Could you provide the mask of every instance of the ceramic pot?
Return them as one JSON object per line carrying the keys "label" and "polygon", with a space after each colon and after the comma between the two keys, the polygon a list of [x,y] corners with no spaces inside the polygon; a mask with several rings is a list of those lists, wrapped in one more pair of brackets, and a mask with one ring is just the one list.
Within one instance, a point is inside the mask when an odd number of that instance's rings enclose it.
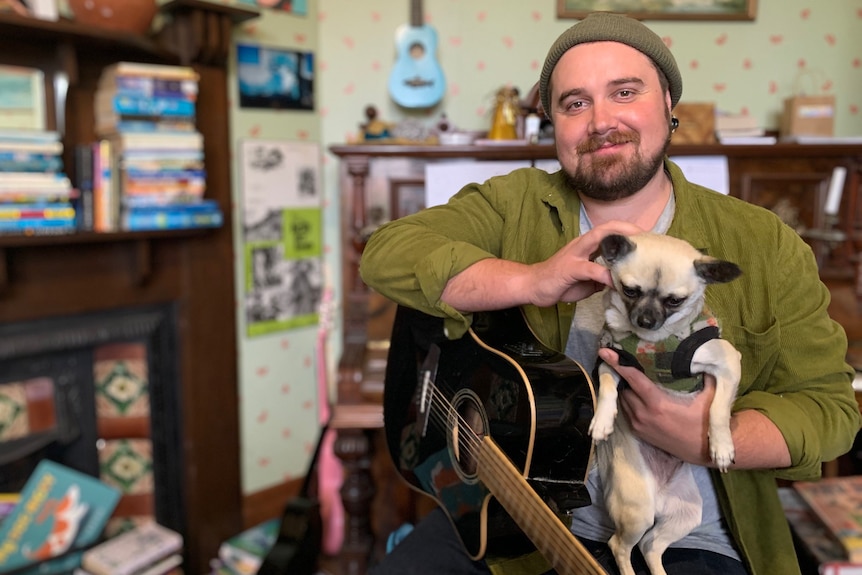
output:
{"label": "ceramic pot", "polygon": [[97,27],[146,35],[149,31],[153,19],[158,9],[157,0],[68,0],[69,8],[77,22]]}

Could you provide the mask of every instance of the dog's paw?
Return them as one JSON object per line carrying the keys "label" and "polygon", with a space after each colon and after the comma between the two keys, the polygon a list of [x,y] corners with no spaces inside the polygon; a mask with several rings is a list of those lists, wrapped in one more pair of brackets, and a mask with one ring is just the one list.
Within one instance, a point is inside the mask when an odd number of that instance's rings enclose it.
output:
{"label": "dog's paw", "polygon": [[712,461],[721,472],[726,472],[735,459],[735,449],[732,440],[728,433],[726,437],[722,437],[710,436],[710,452]]}
{"label": "dog's paw", "polygon": [[614,419],[616,415],[616,411],[600,410],[595,413],[589,427],[589,432],[594,441],[603,441],[612,433],[614,425]]}

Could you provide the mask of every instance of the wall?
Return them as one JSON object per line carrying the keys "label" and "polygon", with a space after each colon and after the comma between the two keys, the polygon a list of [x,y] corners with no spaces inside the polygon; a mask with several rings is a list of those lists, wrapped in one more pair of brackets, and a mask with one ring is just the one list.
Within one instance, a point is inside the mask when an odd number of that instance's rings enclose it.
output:
{"label": "wall", "polygon": [[[246,278],[241,220],[243,203],[242,186],[241,143],[247,139],[320,142],[321,117],[318,111],[263,110],[239,107],[236,79],[236,52],[230,56],[231,142],[233,158],[233,196],[236,208],[234,225],[236,266],[234,279],[237,287],[237,337],[239,357],[241,452],[243,493],[249,494],[304,475],[310,454],[317,440],[317,371],[315,367],[315,346],[318,331],[316,326],[291,329],[267,335],[248,337],[245,313]],[[261,9],[261,16],[237,27],[234,34],[234,43],[246,44],[318,53],[319,43],[316,2],[309,2],[307,15],[296,15],[275,9]],[[231,2],[242,7],[244,2]]]}
{"label": "wall", "polygon": [[[498,88],[509,83],[526,93],[535,83],[548,46],[557,35],[576,21],[556,19],[554,0],[538,2],[501,2],[497,0],[425,0],[426,21],[437,29],[440,43],[438,56],[449,86],[443,103],[431,110],[409,116],[389,101],[386,85],[395,57],[394,34],[397,27],[410,19],[408,0],[321,0],[309,3],[309,15],[302,18],[264,9],[263,17],[240,27],[235,38],[268,45],[316,51],[316,112],[254,112],[232,108],[233,142],[244,137],[321,141],[323,148],[355,138],[366,105],[376,105],[383,119],[394,122],[409,118],[431,126],[444,111],[457,127],[480,131],[489,128],[493,96]],[[760,0],[755,22],[648,22],[676,53],[685,82],[683,102],[714,101],[722,111],[753,114],[767,127],[775,128],[782,101],[799,87],[836,94],[838,105],[836,135],[862,135],[862,13],[862,0]],[[243,482],[247,494],[303,474],[316,436],[314,352],[315,329],[303,329],[251,340],[244,336],[241,249],[237,251],[239,331]],[[326,152],[323,159],[326,204],[324,241],[331,285],[340,286],[340,257],[338,231],[338,163]],[[330,337],[330,366],[338,355],[339,336]],[[239,167],[234,163],[235,190],[239,190]]]}

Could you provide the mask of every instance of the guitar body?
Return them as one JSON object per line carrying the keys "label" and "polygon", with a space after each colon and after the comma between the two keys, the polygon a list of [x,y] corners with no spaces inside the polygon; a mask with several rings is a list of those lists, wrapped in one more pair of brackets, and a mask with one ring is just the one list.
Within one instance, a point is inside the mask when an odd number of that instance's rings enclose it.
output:
{"label": "guitar body", "polygon": [[[587,429],[594,409],[594,393],[590,379],[576,363],[542,345],[533,335],[518,309],[476,315],[472,330],[460,340],[448,341],[442,334],[442,320],[399,306],[393,329],[384,392],[385,431],[391,456],[400,474],[412,487],[435,499],[452,521],[468,553],[475,559],[489,553],[500,556],[520,555],[533,547],[509,513],[511,505],[487,484],[499,466],[482,455],[482,444],[489,442],[500,448],[519,474],[556,515],[590,503],[584,484],[593,448]],[[553,528],[569,531],[552,515]],[[530,491],[525,487],[507,487],[499,491]]]}
{"label": "guitar body", "polygon": [[398,105],[407,108],[427,108],[435,105],[441,101],[445,93],[446,85],[442,69],[436,59],[438,41],[436,31],[431,27],[421,23],[421,6],[419,15],[414,14],[418,9],[414,8],[413,24],[399,27],[396,34],[397,59],[389,77],[388,87],[391,96]]}

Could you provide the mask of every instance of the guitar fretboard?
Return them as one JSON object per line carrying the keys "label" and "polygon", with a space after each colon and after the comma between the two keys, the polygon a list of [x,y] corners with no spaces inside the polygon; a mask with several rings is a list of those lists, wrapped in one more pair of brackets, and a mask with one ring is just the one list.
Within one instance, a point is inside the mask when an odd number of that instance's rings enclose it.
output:
{"label": "guitar fretboard", "polygon": [[481,480],[542,554],[560,575],[607,575],[604,570],[549,507],[545,504],[494,441],[489,437],[484,437],[479,450],[479,475]]}

